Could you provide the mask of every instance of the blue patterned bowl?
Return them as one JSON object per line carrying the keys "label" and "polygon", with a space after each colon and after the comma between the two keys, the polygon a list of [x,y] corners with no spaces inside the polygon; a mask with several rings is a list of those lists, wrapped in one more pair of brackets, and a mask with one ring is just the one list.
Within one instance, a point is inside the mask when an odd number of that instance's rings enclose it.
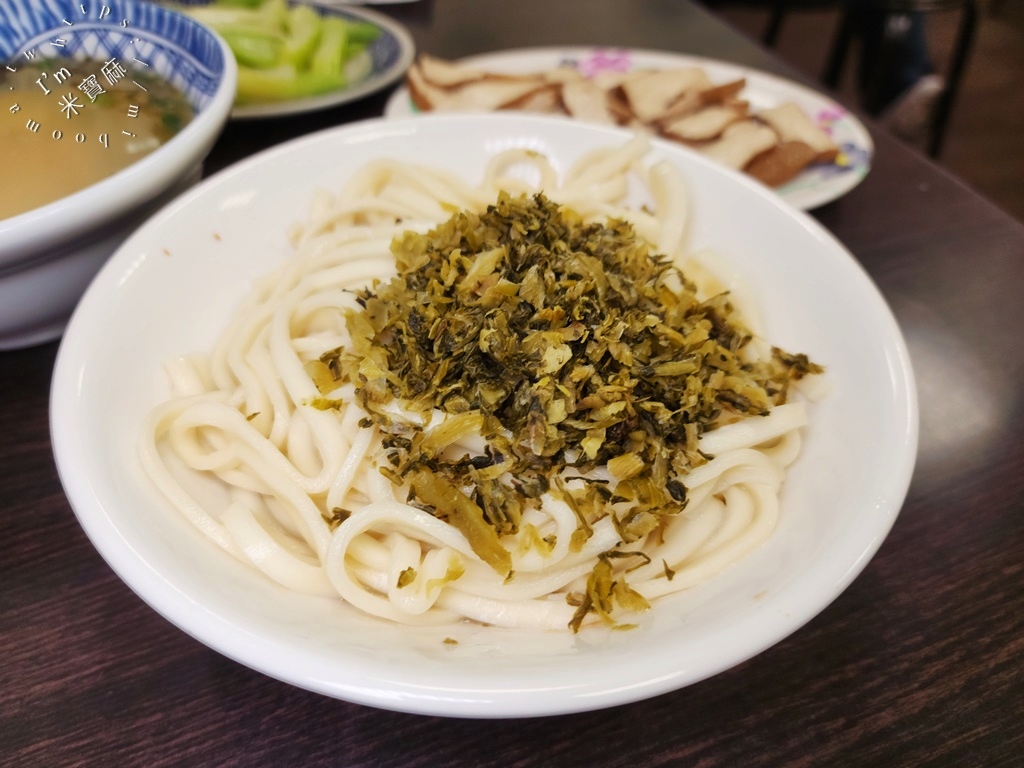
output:
{"label": "blue patterned bowl", "polygon": [[[31,57],[131,61],[140,61],[182,91],[196,114],[191,122],[164,145],[121,171],[75,193],[22,214],[0,220],[0,349],[26,346],[59,336],[85,287],[113,251],[147,216],[200,178],[202,163],[229,117],[236,85],[237,68],[228,46],[207,28],[166,8],[140,0],[4,0],[0,5],[0,64],[14,68]],[[16,96],[0,91],[0,119],[20,119]],[[35,130],[45,139],[61,125],[43,125]],[[0,146],[0,166],[2,170],[4,148]]]}

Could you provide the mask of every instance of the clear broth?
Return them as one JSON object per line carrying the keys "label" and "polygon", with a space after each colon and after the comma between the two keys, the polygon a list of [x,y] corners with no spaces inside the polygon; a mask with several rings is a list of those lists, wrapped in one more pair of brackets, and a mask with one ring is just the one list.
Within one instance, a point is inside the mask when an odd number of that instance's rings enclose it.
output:
{"label": "clear broth", "polygon": [[60,199],[104,179],[154,151],[181,130],[193,118],[193,110],[182,93],[164,79],[148,71],[128,67],[117,60],[69,59],[49,59],[13,62],[0,70],[0,220],[12,217]]}

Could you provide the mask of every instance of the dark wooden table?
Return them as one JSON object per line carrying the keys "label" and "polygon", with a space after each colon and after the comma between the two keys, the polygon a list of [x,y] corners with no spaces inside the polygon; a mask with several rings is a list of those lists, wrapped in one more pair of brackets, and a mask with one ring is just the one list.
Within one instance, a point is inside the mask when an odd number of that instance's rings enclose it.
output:
{"label": "dark wooden table", "polygon": [[[876,131],[875,167],[860,188],[815,213],[861,261],[879,285],[903,327],[919,380],[922,419],[919,462],[905,507],[880,552],[847,591],[807,626],[760,656],[700,684],[649,701],[587,714],[519,721],[449,720],[386,712],[328,699],[278,682],[226,659],[179,631],[140,601],[106,566],[79,528],[58,481],[49,443],[47,398],[57,344],[0,355],[0,764],[23,766],[377,766],[632,766],[1021,766],[1024,761],[1024,408],[1020,382],[1024,376],[1024,227],[925,159]],[[509,0],[500,4],[469,0],[423,0],[386,9],[409,25],[421,50],[452,57],[495,49],[546,44],[618,45],[672,50],[730,59],[795,77],[768,53],[684,0]],[[213,151],[209,171],[300,133],[381,113],[387,93],[353,105],[295,119],[231,125]]]}

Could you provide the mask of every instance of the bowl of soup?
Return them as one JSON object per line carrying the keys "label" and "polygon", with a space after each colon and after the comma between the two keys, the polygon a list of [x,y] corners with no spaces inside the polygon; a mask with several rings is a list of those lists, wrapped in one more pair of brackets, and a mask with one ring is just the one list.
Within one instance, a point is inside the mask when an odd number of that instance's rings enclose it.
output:
{"label": "bowl of soup", "polygon": [[159,5],[139,0],[6,0],[0,7],[0,200],[0,350],[23,347],[58,338],[87,284],[118,245],[148,216],[200,179],[204,160],[229,116],[236,86],[237,68],[229,48],[218,35],[196,22]]}

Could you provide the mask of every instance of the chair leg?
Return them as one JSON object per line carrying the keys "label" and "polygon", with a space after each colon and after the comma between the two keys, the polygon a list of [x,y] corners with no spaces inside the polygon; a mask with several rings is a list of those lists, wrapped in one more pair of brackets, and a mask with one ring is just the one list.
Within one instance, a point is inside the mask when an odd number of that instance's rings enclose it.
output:
{"label": "chair leg", "polygon": [[893,79],[898,71],[907,48],[908,31],[912,25],[911,17],[903,12],[887,12],[884,15],[881,38],[873,58],[867,59],[868,67],[861,97],[862,106],[869,114],[877,116],[898,96],[899,90],[894,88]]}
{"label": "chair leg", "polygon": [[947,125],[959,84],[972,45],[977,19],[977,9],[974,0],[965,0],[961,14],[961,18],[953,55],[949,68],[945,87],[936,104],[932,123],[927,151],[932,158],[937,158],[940,154]]}
{"label": "chair leg", "polygon": [[774,0],[766,28],[762,40],[764,44],[768,47],[774,48],[780,32],[786,9],[786,4],[785,0]]}
{"label": "chair leg", "polygon": [[844,3],[840,14],[839,25],[835,33],[821,79],[826,86],[833,90],[838,88],[844,64],[853,35],[854,26],[848,4]]}

